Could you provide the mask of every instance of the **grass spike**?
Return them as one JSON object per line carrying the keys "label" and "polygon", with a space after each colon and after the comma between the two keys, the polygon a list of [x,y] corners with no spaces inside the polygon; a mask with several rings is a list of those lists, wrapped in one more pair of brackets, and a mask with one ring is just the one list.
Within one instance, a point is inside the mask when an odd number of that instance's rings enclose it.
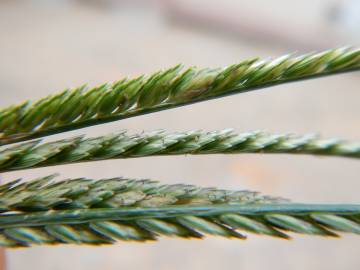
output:
{"label": "grass spike", "polygon": [[[288,232],[322,236],[337,236],[336,232],[347,232],[360,234],[360,205],[328,205],[292,203],[284,199],[262,195],[256,192],[244,191],[233,191],[179,184],[173,185],[164,185],[155,181],[118,178],[97,180],[87,179],[69,179],[55,182],[50,176],[26,182],[14,182],[0,187],[0,194],[2,209],[0,216],[0,246],[9,247],[25,247],[35,245],[76,244],[102,245],[111,244],[119,240],[140,242],[156,240],[160,236],[167,236],[185,238],[202,238],[204,234],[241,239],[245,238],[242,232],[246,232],[286,239],[290,238]],[[151,203],[144,206],[141,202],[157,198],[156,203]],[[18,196],[25,198],[21,202],[13,199]],[[65,190],[65,192],[55,192],[58,190]],[[161,200],[165,197],[173,199]],[[111,204],[105,203],[112,200]]]}
{"label": "grass spike", "polygon": [[290,82],[358,70],[360,69],[360,50],[356,48],[340,48],[318,53],[314,53],[301,56],[288,55],[274,59],[264,60],[253,58],[222,69],[205,69],[191,68],[183,71],[179,65],[164,71],[157,72],[149,76],[143,76],[133,79],[125,79],[112,83],[104,84],[98,87],[89,88],[84,85],[72,90],[66,90],[56,95],[51,95],[36,102],[26,102],[16,106],[11,106],[0,110],[0,145],[23,141],[72,130],[167,109],[229,95]]}
{"label": "grass spike", "polygon": [[322,139],[313,135],[296,136],[285,134],[269,134],[261,132],[250,132],[237,134],[228,129],[214,132],[193,131],[180,133],[165,133],[160,131],[133,135],[129,135],[124,132],[100,137],[90,138],[79,137],[47,143],[33,142],[7,147],[0,151],[0,172],[66,164],[111,159],[132,158],[137,157],[171,155],[192,154],[192,155],[215,154],[262,153],[307,154],[325,156],[336,156],[354,158],[360,158],[360,143],[354,143],[336,139]]}

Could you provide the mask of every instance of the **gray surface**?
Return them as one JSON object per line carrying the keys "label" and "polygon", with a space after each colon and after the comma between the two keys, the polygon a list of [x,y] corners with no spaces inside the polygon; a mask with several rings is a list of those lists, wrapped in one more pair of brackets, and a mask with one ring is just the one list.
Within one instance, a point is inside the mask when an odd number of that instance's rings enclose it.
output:
{"label": "gray surface", "polygon": [[[269,44],[244,41],[240,38],[227,38],[209,32],[171,24],[166,20],[162,11],[150,5],[144,6],[115,5],[109,8],[104,5],[56,4],[45,1],[29,2],[0,1],[0,84],[1,94],[0,105],[4,106],[28,98],[36,99],[50,93],[87,82],[92,85],[121,78],[126,75],[132,76],[170,66],[180,62],[186,65],[213,66],[227,65],[250,56],[276,56],[289,52],[287,47],[275,49]],[[211,237],[201,241],[191,241],[163,238],[159,242],[146,244],[120,243],[114,246],[97,248],[69,246],[53,247],[40,247],[7,251],[9,269],[109,269],[275,269],[279,270],[292,269],[359,269],[360,237],[347,235],[340,240],[301,236],[296,236],[292,242],[250,235],[248,241],[234,241]],[[301,202],[335,202],[354,203],[359,202],[359,161],[339,158],[319,158],[306,156],[244,155],[231,156],[162,157],[100,162],[31,170],[24,172],[9,173],[1,176],[4,182],[23,175],[27,179],[55,172],[61,172],[63,176],[86,176],[95,178],[121,176],[156,179],[168,183],[184,182],[207,186],[258,190],[271,195],[280,195]],[[358,119],[360,114],[358,85],[360,81],[359,73],[338,76],[276,87],[131,119],[70,133],[102,134],[121,129],[128,129],[133,132],[164,128],[171,131],[197,129],[211,130],[232,127],[237,131],[256,130],[260,129],[272,132],[319,133],[325,136],[336,136],[360,140],[360,130]],[[327,1],[304,1],[303,5],[298,4],[296,13],[287,4],[283,13],[272,6],[283,19],[294,17],[298,23],[302,15],[307,23],[320,24],[315,11],[306,12],[309,4],[320,13],[320,7]],[[254,7],[259,8],[261,0]],[[242,8],[239,0],[237,8]]]}

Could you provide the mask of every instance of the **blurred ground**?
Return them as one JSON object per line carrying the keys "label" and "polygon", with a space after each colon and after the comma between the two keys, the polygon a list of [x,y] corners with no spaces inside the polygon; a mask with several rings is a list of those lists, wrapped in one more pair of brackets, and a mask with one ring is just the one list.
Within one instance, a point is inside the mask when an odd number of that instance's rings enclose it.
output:
{"label": "blurred ground", "polygon": [[[92,85],[149,72],[181,63],[187,66],[195,65],[212,67],[227,65],[252,56],[276,56],[295,51],[299,52],[358,42],[358,36],[352,27],[357,18],[336,7],[342,1],[310,0],[293,2],[283,0],[270,4],[266,1],[224,1],[220,7],[218,1],[144,1],[0,1],[0,107],[28,99],[36,99],[53,92],[85,83]],[[248,241],[233,241],[210,237],[203,241],[190,241],[163,238],[158,243],[142,244],[120,243],[114,246],[97,248],[69,246],[53,247],[40,247],[7,251],[8,270],[31,268],[39,270],[76,269],[230,269],[303,269],[352,270],[359,269],[360,259],[357,252],[360,248],[360,237],[347,235],[340,240],[298,236],[290,242],[251,235]],[[283,156],[275,155],[232,155],[234,156],[163,157],[110,161],[31,170],[2,175],[2,182],[18,177],[31,178],[59,171],[65,177],[86,176],[96,178],[120,176],[157,179],[167,183],[183,182],[207,186],[258,190],[271,195],[279,195],[303,202],[324,202],[359,203],[359,162],[350,159]],[[339,76],[285,85],[117,122],[70,133],[69,135],[84,133],[91,135],[126,129],[135,132],[165,128],[171,131],[198,129],[211,130],[233,127],[237,132],[260,129],[272,132],[319,133],[325,136],[340,137],[360,140],[359,73]]]}

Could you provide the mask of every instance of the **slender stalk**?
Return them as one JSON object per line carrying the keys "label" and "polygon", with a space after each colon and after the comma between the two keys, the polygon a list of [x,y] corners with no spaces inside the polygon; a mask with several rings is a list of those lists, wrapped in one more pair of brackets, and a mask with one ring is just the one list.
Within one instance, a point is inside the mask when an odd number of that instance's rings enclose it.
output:
{"label": "slender stalk", "polygon": [[191,68],[182,72],[180,66],[156,73],[148,77],[143,76],[130,80],[126,79],[116,82],[89,89],[84,86],[71,90],[67,90],[57,95],[49,96],[34,103],[26,102],[18,106],[11,106],[0,111],[0,145],[23,141],[90,126],[176,107],[207,100],[285,83],[358,70],[360,69],[360,50],[341,48],[318,53],[309,54],[296,57],[287,55],[273,60],[266,60],[250,59],[223,69],[201,69]]}
{"label": "slender stalk", "polygon": [[81,224],[87,222],[115,220],[122,221],[131,221],[145,218],[162,219],[173,218],[185,216],[207,217],[218,216],[225,214],[235,214],[244,215],[250,217],[257,217],[269,215],[285,215],[297,217],[304,217],[312,215],[324,214],[351,217],[360,214],[360,205],[354,204],[299,204],[289,203],[285,204],[252,204],[248,205],[240,204],[192,205],[177,205],[161,207],[129,207],[105,209],[102,208],[98,209],[64,210],[18,214],[4,214],[0,216],[0,229],[27,226],[40,226],[54,224]]}
{"label": "slender stalk", "polygon": [[321,139],[313,135],[296,136],[285,134],[268,134],[260,132],[234,133],[230,130],[211,132],[193,131],[181,133],[165,133],[161,131],[128,136],[125,132],[96,138],[84,138],[80,137],[47,143],[31,142],[5,148],[0,153],[0,172],[66,164],[112,159],[119,159],[150,156],[175,155],[191,154],[192,155],[215,154],[260,153],[310,154],[310,155],[333,156],[360,158],[360,144],[334,139]]}

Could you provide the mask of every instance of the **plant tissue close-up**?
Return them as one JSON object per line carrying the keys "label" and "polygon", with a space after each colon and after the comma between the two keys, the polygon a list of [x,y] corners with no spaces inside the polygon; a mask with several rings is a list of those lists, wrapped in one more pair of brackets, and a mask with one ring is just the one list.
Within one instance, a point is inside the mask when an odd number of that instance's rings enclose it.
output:
{"label": "plant tissue close-up", "polygon": [[360,248],[360,206],[358,173],[360,164],[360,128],[356,119],[360,114],[358,86],[360,82],[360,6],[358,0],[277,1],[271,4],[264,0],[247,1],[163,0],[126,0],[4,1],[0,2],[0,59],[0,270],[33,269],[41,270],[76,269],[260,269],[341,269],[354,270],[360,268],[360,259],[356,251]]}

